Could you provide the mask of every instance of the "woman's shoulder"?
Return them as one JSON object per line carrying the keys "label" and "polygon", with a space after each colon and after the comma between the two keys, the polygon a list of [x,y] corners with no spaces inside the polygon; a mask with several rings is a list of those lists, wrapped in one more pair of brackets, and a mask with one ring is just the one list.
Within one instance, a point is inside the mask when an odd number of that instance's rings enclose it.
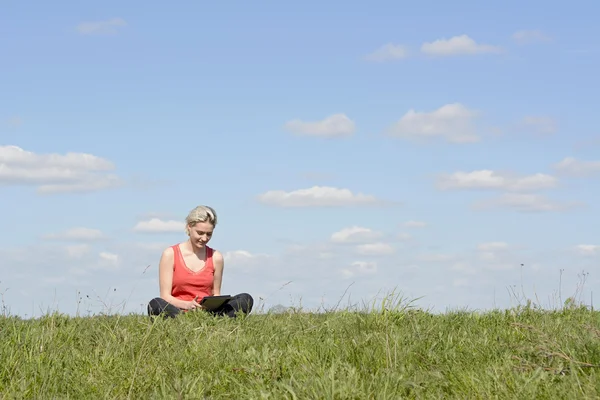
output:
{"label": "woman's shoulder", "polygon": [[212,255],[219,254],[221,254],[218,250],[212,247],[208,246],[206,246],[206,249],[210,251]]}
{"label": "woman's shoulder", "polygon": [[213,262],[222,263],[223,261],[223,256],[221,252],[213,248],[211,248],[207,246],[211,251]]}
{"label": "woman's shoulder", "polygon": [[175,248],[179,246],[179,244],[174,244],[176,245],[172,245],[166,248],[162,251],[162,256],[165,257],[171,258],[174,256]]}

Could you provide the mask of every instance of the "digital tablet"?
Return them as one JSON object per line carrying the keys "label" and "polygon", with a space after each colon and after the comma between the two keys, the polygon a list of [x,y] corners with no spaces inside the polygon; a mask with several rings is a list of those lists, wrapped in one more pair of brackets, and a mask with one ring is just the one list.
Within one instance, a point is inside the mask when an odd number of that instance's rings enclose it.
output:
{"label": "digital tablet", "polygon": [[203,306],[207,310],[211,311],[217,309],[228,302],[233,297],[229,295],[220,295],[218,296],[206,296],[202,298],[199,304]]}

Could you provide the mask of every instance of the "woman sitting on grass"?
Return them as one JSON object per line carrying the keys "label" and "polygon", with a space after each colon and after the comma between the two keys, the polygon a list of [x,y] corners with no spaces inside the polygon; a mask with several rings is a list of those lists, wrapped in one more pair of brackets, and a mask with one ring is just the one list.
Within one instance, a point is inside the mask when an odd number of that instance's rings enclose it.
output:
{"label": "woman sitting on grass", "polygon": [[[162,314],[169,317],[174,317],[183,311],[205,308],[198,303],[205,296],[220,295],[224,264],[223,254],[207,246],[217,222],[217,216],[215,210],[207,206],[198,206],[189,213],[186,219],[186,232],[189,237],[187,241],[171,246],[163,251],[159,264],[159,278],[160,296],[150,301],[148,305],[148,315],[153,316]],[[215,315],[225,315],[234,318],[237,312],[250,313],[253,306],[253,299],[248,293],[242,293],[235,296],[222,306],[209,312]]]}

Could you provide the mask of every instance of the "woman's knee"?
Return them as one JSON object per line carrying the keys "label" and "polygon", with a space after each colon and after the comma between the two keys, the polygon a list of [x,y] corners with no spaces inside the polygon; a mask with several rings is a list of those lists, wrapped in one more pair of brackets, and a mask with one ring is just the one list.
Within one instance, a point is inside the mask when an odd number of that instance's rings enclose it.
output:
{"label": "woman's knee", "polygon": [[148,306],[147,304],[148,313],[151,314],[160,313],[165,306],[164,301],[165,300],[159,297],[156,297],[149,301]]}
{"label": "woman's knee", "polygon": [[160,297],[156,297],[149,302],[147,307],[149,315],[158,315],[164,313],[169,316],[174,316],[179,313],[179,309]]}
{"label": "woman's knee", "polygon": [[254,301],[252,296],[248,293],[241,293],[236,296],[241,307],[244,311],[249,312],[252,310]]}
{"label": "woman's knee", "polygon": [[169,303],[160,297],[154,297],[148,304],[148,306],[154,308],[167,306],[166,305]]}

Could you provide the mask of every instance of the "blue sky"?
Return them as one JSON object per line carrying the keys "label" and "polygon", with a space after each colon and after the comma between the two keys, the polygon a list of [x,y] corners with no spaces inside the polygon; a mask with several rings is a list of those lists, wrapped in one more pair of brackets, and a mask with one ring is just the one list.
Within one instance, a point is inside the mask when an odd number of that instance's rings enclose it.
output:
{"label": "blue sky", "polygon": [[3,227],[0,248],[0,290],[12,313],[31,316],[50,308],[76,313],[78,290],[83,298],[78,310],[98,312],[108,305],[126,304],[119,310],[139,312],[143,304],[158,294],[157,265],[162,249],[185,239],[182,220],[196,204],[210,204],[221,218],[211,245],[226,254],[223,292],[250,292],[267,310],[271,305],[334,306],[350,285],[342,303],[367,302],[394,288],[435,311],[461,307],[481,309],[514,305],[506,288],[523,283],[526,294],[547,306],[557,302],[549,297],[558,290],[562,269],[563,297],[574,293],[581,270],[589,272],[581,299],[589,304],[594,285],[599,286],[600,237],[597,232],[599,218],[600,136],[595,117],[600,50],[594,18],[600,7],[591,1],[570,3],[568,8],[550,3],[506,1],[492,7],[483,2],[423,2],[408,5],[395,2],[334,2],[203,4],[189,2],[173,7],[109,1],[96,4],[9,4],[0,16],[0,218]]}

